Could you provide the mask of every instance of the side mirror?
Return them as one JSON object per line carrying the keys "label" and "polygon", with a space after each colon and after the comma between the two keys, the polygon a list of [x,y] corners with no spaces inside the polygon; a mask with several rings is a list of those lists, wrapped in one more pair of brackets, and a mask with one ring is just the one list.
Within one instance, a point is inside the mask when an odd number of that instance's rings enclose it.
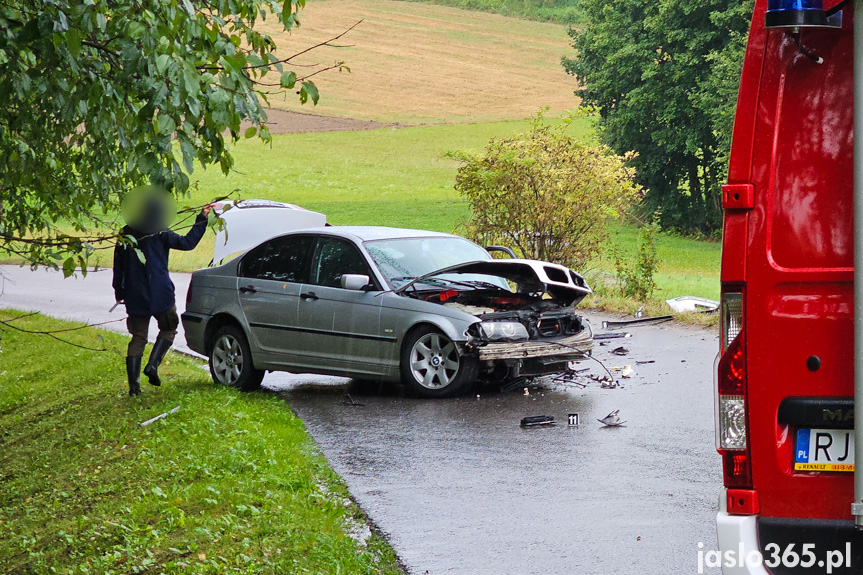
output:
{"label": "side mirror", "polygon": [[355,291],[360,291],[370,284],[370,279],[368,275],[352,274],[343,274],[340,278],[341,288]]}

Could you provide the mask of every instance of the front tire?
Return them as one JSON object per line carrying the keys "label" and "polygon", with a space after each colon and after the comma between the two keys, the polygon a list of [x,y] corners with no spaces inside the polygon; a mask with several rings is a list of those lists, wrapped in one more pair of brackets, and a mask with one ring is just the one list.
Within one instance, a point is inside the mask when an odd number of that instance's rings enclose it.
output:
{"label": "front tire", "polygon": [[215,383],[230,386],[238,387],[244,391],[253,391],[259,389],[264,375],[264,371],[255,369],[253,365],[248,341],[241,329],[234,325],[229,324],[219,328],[214,335],[209,355],[209,364],[211,375]]}
{"label": "front tire", "polygon": [[403,383],[421,397],[432,398],[452,397],[466,393],[474,386],[477,377],[478,365],[476,358],[460,355],[456,344],[440,331],[430,326],[422,326],[407,334],[402,348],[400,366],[401,378]]}

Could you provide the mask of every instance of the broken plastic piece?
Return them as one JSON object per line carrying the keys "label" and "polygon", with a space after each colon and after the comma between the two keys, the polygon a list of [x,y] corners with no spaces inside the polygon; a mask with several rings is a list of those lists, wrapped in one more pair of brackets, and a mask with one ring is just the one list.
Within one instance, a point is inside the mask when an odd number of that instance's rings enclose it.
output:
{"label": "broken plastic piece", "polygon": [[628,355],[630,351],[626,348],[621,346],[614,349],[609,353],[611,353],[615,355],[622,356]]}
{"label": "broken plastic piece", "polygon": [[619,410],[614,410],[605,417],[597,420],[601,423],[606,426],[610,426],[615,427],[622,425],[627,422],[621,420],[619,416]]}
{"label": "broken plastic piece", "polygon": [[351,395],[346,393],[343,397],[343,404],[357,407],[364,406],[365,404],[358,402],[354,401],[354,400],[351,396]]}
{"label": "broken plastic piece", "polygon": [[628,333],[603,333],[599,334],[594,334],[594,340],[614,339],[623,338],[630,338],[632,334]]}
{"label": "broken plastic piece", "polygon": [[529,416],[522,418],[521,423],[521,427],[530,427],[546,425],[555,425],[554,416],[542,415],[538,415],[536,416]]}
{"label": "broken plastic piece", "polygon": [[181,409],[179,405],[174,408],[168,411],[150,419],[139,424],[142,427],[147,426],[159,420],[167,417],[167,415],[175,413]]}
{"label": "broken plastic piece", "polygon": [[603,321],[601,326],[605,329],[614,329],[631,326],[647,325],[659,323],[672,320],[674,316],[668,315],[665,316],[645,317],[637,319],[616,321]]}
{"label": "broken plastic piece", "polygon": [[709,313],[715,311],[719,308],[720,302],[704,298],[693,296],[682,296],[665,301],[674,312],[696,312]]}

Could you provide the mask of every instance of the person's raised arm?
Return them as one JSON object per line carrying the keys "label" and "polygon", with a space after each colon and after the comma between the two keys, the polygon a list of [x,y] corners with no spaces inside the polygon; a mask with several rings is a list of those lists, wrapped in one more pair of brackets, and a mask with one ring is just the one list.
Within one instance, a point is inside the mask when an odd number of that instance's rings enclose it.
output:
{"label": "person's raised arm", "polygon": [[212,207],[212,204],[206,204],[198,215],[194,224],[190,230],[183,236],[169,230],[167,232],[168,244],[169,248],[184,251],[189,251],[195,248],[203,237],[206,227],[208,219],[208,215]]}

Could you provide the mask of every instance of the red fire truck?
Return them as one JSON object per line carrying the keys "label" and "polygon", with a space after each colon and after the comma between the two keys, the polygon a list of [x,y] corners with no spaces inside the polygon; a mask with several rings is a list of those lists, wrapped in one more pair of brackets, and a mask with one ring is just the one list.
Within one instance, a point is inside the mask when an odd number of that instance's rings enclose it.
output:
{"label": "red fire truck", "polygon": [[725,215],[722,262],[721,350],[717,360],[716,406],[717,448],[723,459],[725,487],[720,498],[717,526],[723,574],[863,573],[863,370],[863,137],[852,137],[863,132],[863,0],[757,0],[741,80],[727,185],[722,189]]}

